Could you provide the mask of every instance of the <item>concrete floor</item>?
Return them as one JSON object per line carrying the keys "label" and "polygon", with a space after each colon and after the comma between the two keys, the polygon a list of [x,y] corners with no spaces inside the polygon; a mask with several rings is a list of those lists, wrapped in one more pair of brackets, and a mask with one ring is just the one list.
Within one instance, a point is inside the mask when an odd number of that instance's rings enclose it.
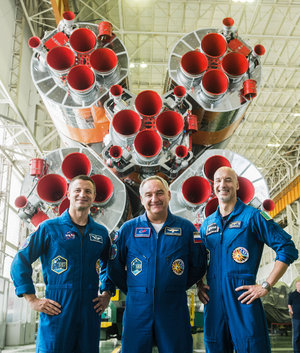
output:
{"label": "concrete floor", "polygon": [[[292,337],[290,331],[287,336],[278,334],[271,334],[270,336],[272,349],[272,353],[282,352],[283,353],[293,353],[292,344]],[[121,344],[117,339],[111,339],[109,340],[100,342],[100,353],[112,353],[113,351],[117,352],[117,347]],[[12,347],[5,347],[0,353],[35,353],[35,344],[31,345]],[[193,353],[205,353],[204,345],[203,340],[203,332],[200,332],[193,335],[194,344],[194,348]],[[159,351],[153,348],[153,352],[157,353]]]}

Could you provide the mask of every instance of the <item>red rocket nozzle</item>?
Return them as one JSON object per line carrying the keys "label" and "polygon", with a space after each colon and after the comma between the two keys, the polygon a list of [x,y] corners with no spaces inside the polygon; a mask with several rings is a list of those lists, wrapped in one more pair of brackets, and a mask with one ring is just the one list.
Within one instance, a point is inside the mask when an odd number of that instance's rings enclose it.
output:
{"label": "red rocket nozzle", "polygon": [[201,42],[201,46],[202,50],[206,55],[210,57],[217,58],[221,57],[225,54],[227,47],[227,43],[225,37],[220,34],[216,33],[207,33],[203,38]]}
{"label": "red rocket nozzle", "polygon": [[223,19],[223,25],[226,27],[232,27],[234,25],[234,21],[233,18],[229,17],[227,17]]}
{"label": "red rocket nozzle", "polygon": [[33,49],[34,49],[38,48],[41,44],[42,43],[39,37],[35,36],[34,36],[30,38],[29,37],[28,43],[29,47]]}
{"label": "red rocket nozzle", "polygon": [[209,181],[199,176],[193,176],[184,181],[183,185],[182,186],[182,193],[184,200],[191,204],[196,205],[198,205],[204,202],[208,199],[211,194],[211,187]]}
{"label": "red rocket nozzle", "polygon": [[243,81],[243,94],[246,99],[250,100],[257,96],[257,92],[256,85],[256,81],[251,79],[250,79]]}
{"label": "red rocket nozzle", "polygon": [[267,199],[263,201],[262,205],[264,210],[268,212],[272,211],[273,209],[274,211],[275,206],[275,202],[271,199]]}
{"label": "red rocket nozzle", "polygon": [[150,90],[145,90],[138,94],[135,100],[135,105],[136,109],[141,116],[148,117],[155,117],[160,111],[162,107],[162,100],[160,96],[154,91]]}
{"label": "red rocket nozzle", "polygon": [[262,45],[259,44],[254,47],[254,51],[256,55],[261,56],[265,54],[265,47]]}
{"label": "red rocket nozzle", "polygon": [[70,201],[66,196],[61,202],[59,206],[58,207],[58,212],[60,216],[68,207],[69,209],[70,203]]}
{"label": "red rocket nozzle", "polygon": [[135,138],[134,142],[134,146],[136,151],[140,156],[145,158],[147,159],[155,157],[159,154],[162,148],[162,140],[158,133],[157,133],[153,130],[143,130],[138,133]]}
{"label": "red rocket nozzle", "polygon": [[68,180],[70,180],[76,176],[79,175],[89,175],[91,170],[91,163],[89,159],[85,154],[79,152],[75,152],[67,155],[64,159],[61,165],[61,168],[64,175]]}
{"label": "red rocket nozzle", "polygon": [[186,90],[184,86],[175,86],[173,90],[173,92],[175,96],[175,97],[179,98],[183,98],[186,94]]}
{"label": "red rocket nozzle", "polygon": [[117,145],[114,145],[110,147],[109,151],[109,155],[114,159],[120,159],[122,155],[122,149],[121,147]]}
{"label": "red rocket nozzle", "polygon": [[117,98],[121,97],[123,92],[123,89],[121,85],[112,85],[110,89],[110,93],[112,97]]}
{"label": "red rocket nozzle", "polygon": [[18,196],[15,200],[15,206],[18,208],[22,208],[26,207],[27,203],[28,205],[28,200],[25,196],[21,195],[22,196]]}
{"label": "red rocket nozzle", "polygon": [[179,158],[185,158],[188,154],[188,148],[186,146],[182,145],[178,145],[175,150],[175,155]]}
{"label": "red rocket nozzle", "polygon": [[90,58],[90,62],[91,66],[95,71],[97,73],[104,75],[108,75],[112,73],[116,68],[118,63],[118,59],[117,56],[114,51],[108,48],[98,48],[91,53]]}
{"label": "red rocket nozzle", "polygon": [[126,110],[122,110],[115,114],[112,120],[112,125],[115,131],[119,134],[123,136],[129,137],[132,136],[138,132],[141,127],[141,119],[139,115],[134,111],[133,110],[125,109]]}
{"label": "red rocket nozzle", "polygon": [[36,189],[39,198],[48,203],[57,203],[63,199],[66,195],[68,187],[67,182],[63,177],[57,174],[48,174],[39,179]]}
{"label": "red rocket nozzle", "polygon": [[207,203],[204,211],[205,217],[207,217],[216,211],[219,204],[218,199],[217,197],[212,197]]}
{"label": "red rocket nozzle", "polygon": [[99,36],[106,36],[111,37],[112,35],[112,30],[113,28],[111,23],[106,21],[101,21],[98,26]]}
{"label": "red rocket nozzle", "polygon": [[189,76],[196,77],[202,75],[205,70],[207,69],[208,65],[208,60],[206,56],[202,53],[196,50],[194,50],[186,53],[182,56],[180,64],[183,71]]}
{"label": "red rocket nozzle", "polygon": [[254,186],[250,180],[244,177],[238,176],[239,188],[237,191],[237,196],[246,204],[250,202],[253,199],[255,192]]}
{"label": "red rocket nozzle", "polygon": [[59,72],[63,73],[70,69],[74,64],[75,62],[75,55],[73,51],[70,48],[61,46],[59,46],[52,48],[48,53],[46,59],[48,64],[51,68],[59,73]]}
{"label": "red rocket nozzle", "polygon": [[84,65],[77,65],[72,68],[69,72],[67,76],[67,80],[69,85],[71,89],[78,93],[82,93],[89,92],[93,87],[95,83],[95,76],[93,72],[88,66]]}
{"label": "red rocket nozzle", "polygon": [[104,205],[110,200],[113,194],[113,184],[111,180],[106,176],[100,174],[96,174],[91,176],[91,179],[95,182],[96,186],[96,197],[94,202],[95,204]]}
{"label": "red rocket nozzle", "polygon": [[179,112],[167,110],[157,116],[156,121],[156,128],[159,133],[164,137],[171,138],[177,137],[183,130],[184,126],[184,121],[182,116],[178,113]]}
{"label": "red rocket nozzle", "polygon": [[87,28],[79,28],[75,30],[74,30],[70,36],[69,41],[70,45],[75,52],[82,54],[86,54],[93,50],[96,44],[96,36],[93,31]]}
{"label": "red rocket nozzle", "polygon": [[208,180],[209,179],[212,183],[213,182],[215,173],[219,168],[224,166],[229,167],[231,167],[231,165],[229,161],[224,157],[220,155],[215,155],[210,157],[205,161],[204,168],[204,174]]}
{"label": "red rocket nozzle", "polygon": [[223,95],[226,91],[228,87],[228,79],[225,73],[218,69],[212,69],[210,70],[205,72],[202,79],[201,85],[205,94],[209,96],[209,97],[216,98],[221,95]]}
{"label": "red rocket nozzle", "polygon": [[248,69],[249,64],[247,59],[244,55],[237,52],[230,52],[223,57],[221,64],[221,66],[225,73],[229,75],[229,77],[234,77],[234,78],[242,76]]}
{"label": "red rocket nozzle", "polygon": [[74,21],[75,17],[75,16],[74,12],[70,11],[66,11],[62,13],[64,14],[62,15],[64,20],[67,21]]}

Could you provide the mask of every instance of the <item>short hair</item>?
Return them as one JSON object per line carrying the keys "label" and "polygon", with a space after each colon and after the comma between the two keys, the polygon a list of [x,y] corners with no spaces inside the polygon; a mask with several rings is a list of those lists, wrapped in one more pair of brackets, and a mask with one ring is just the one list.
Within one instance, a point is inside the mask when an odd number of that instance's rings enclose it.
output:
{"label": "short hair", "polygon": [[91,182],[93,186],[94,191],[96,194],[96,185],[94,181],[91,177],[81,174],[83,175],[78,175],[72,178],[69,184],[69,190],[71,186],[76,180],[82,180]]}
{"label": "short hair", "polygon": [[140,185],[139,190],[140,195],[142,196],[142,189],[146,182],[150,181],[151,180],[156,180],[160,181],[163,185],[166,191],[169,192],[169,186],[166,180],[161,177],[157,175],[152,175],[154,176],[151,176],[143,180]]}

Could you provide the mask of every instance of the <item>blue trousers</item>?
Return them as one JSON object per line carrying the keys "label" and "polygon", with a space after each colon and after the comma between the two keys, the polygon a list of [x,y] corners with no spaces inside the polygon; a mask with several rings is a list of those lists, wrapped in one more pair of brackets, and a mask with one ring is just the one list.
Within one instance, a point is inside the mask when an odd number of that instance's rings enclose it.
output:
{"label": "blue trousers", "polygon": [[294,319],[292,319],[293,335],[293,345],[294,353],[300,353],[300,320]]}

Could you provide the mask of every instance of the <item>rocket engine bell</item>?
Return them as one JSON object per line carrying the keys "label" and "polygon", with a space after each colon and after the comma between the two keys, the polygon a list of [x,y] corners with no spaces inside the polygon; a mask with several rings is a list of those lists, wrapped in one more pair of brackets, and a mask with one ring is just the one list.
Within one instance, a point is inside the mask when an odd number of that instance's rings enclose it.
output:
{"label": "rocket engine bell", "polygon": [[[123,43],[114,34],[110,23],[103,21],[98,25],[74,22],[75,15],[70,11],[63,13],[63,18],[56,29],[41,38],[31,37],[28,44],[33,50],[31,65],[32,78],[66,147],[49,153],[44,159],[32,159],[30,173],[25,178],[20,195],[15,202],[19,215],[30,227],[35,228],[44,219],[56,217],[68,207],[67,190],[69,181],[75,176],[81,174],[91,175],[97,186],[97,197],[91,211],[92,216],[112,232],[132,214],[139,202],[138,185],[142,179],[150,175],[161,173],[171,184],[173,195],[170,205],[172,212],[182,215],[197,224],[218,206],[212,190],[213,171],[219,166],[232,165],[238,173],[240,180],[240,196],[245,203],[270,210],[272,205],[264,179],[254,166],[241,156],[222,149],[242,120],[249,105],[259,89],[261,74],[260,56],[264,54],[264,47],[258,44],[253,49],[238,35],[232,18],[223,19],[223,29],[200,29],[187,34],[176,43],[169,57],[167,82],[163,96],[152,90],[142,91],[136,95],[131,92],[128,83],[129,58]],[[130,190],[137,195],[132,197]]]}

